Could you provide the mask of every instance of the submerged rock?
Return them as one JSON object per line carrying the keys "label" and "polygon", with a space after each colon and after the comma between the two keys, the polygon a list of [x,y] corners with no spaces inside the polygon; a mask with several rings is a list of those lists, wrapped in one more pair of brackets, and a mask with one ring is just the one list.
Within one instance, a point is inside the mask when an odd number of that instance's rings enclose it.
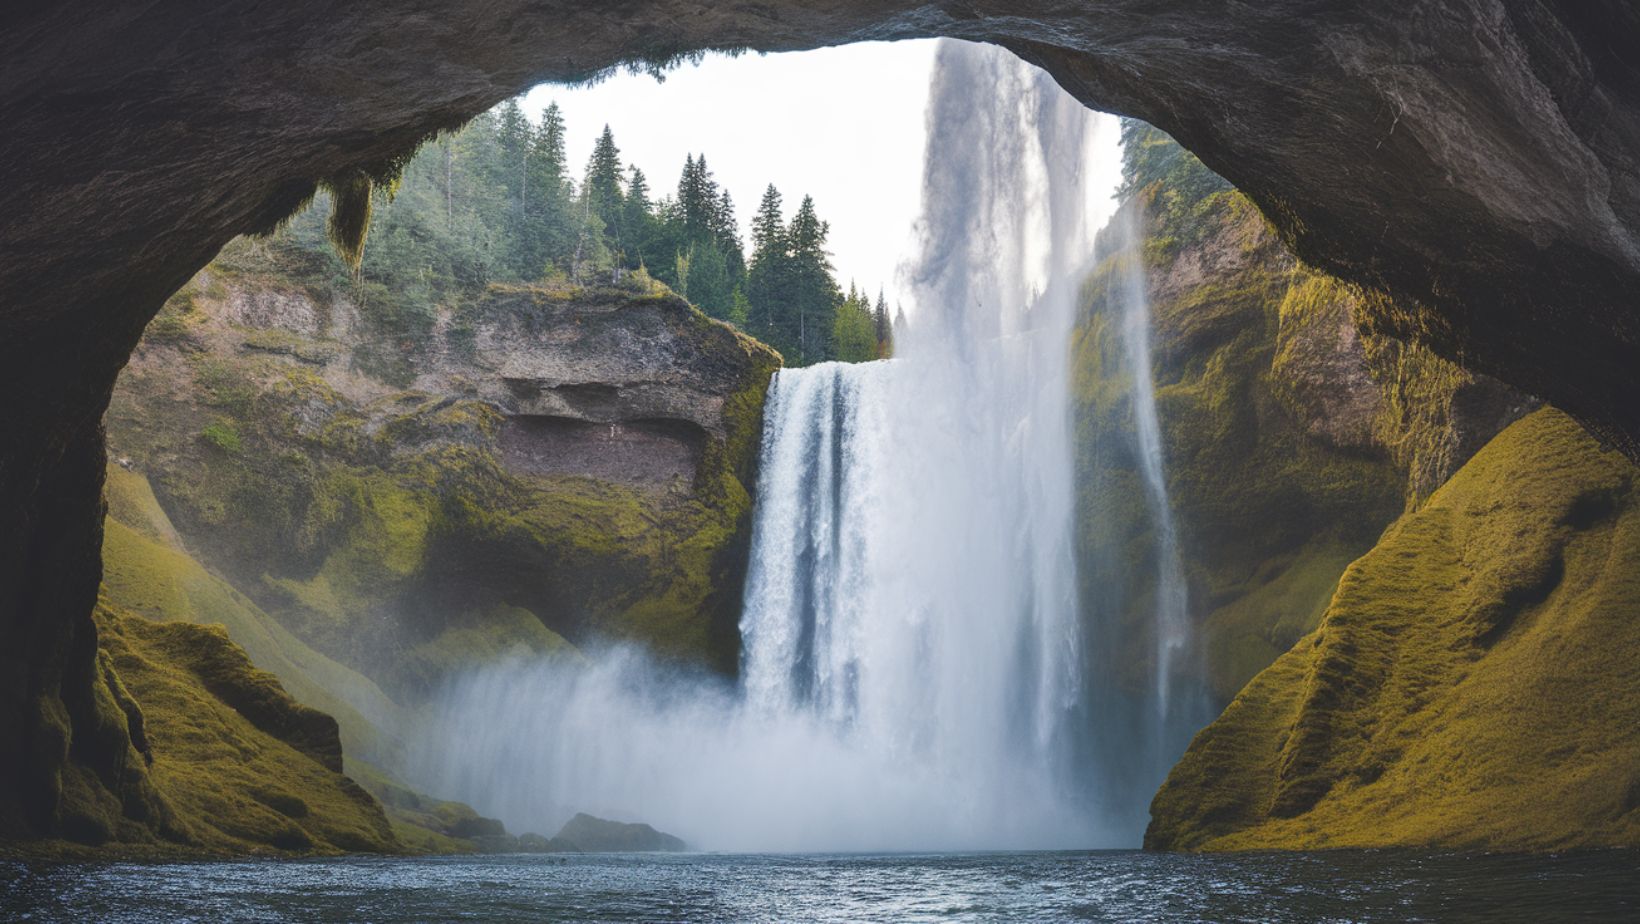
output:
{"label": "submerged rock", "polygon": [[579,812],[564,825],[552,840],[582,852],[680,852],[689,849],[682,839],[656,830],[648,824],[615,822]]}

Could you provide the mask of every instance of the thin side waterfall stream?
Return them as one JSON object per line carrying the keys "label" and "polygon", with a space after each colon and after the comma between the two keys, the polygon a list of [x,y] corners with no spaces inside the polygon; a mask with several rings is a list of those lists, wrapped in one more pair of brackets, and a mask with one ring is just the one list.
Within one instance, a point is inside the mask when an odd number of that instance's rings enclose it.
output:
{"label": "thin side waterfall stream", "polygon": [[1197,654],[1190,637],[1189,591],[1176,522],[1168,494],[1151,347],[1151,318],[1143,256],[1144,235],[1140,208],[1121,208],[1112,221],[1120,248],[1117,258],[1121,340],[1132,390],[1133,442],[1150,517],[1156,576],[1151,628],[1155,639],[1153,686],[1146,709],[1149,721],[1140,750],[1145,756],[1138,780],[1149,789],[1159,785],[1196,731],[1213,717],[1199,681],[1201,673],[1185,660]]}
{"label": "thin side waterfall stream", "polygon": [[[665,671],[629,648],[590,652],[586,664],[514,663],[478,672],[453,688],[417,781],[525,829],[550,833],[574,811],[649,823],[706,849],[771,851],[1135,846],[1132,805],[1113,816],[1100,765],[1083,765],[1089,719],[1127,705],[1093,702],[1077,588],[1069,343],[1080,281],[1091,266],[1093,230],[1111,215],[1120,157],[1116,119],[1089,112],[1041,72],[999,49],[947,41],[939,50],[931,90],[919,252],[906,270],[916,301],[893,360],[781,370],[768,390],[752,549],[741,626],[743,657],[739,683]],[[1164,716],[1176,633],[1183,631],[1183,603],[1158,612],[1158,695]],[[1146,485],[1167,524],[1153,399],[1146,380],[1139,442],[1158,468]],[[1163,586],[1183,588],[1174,547]]]}

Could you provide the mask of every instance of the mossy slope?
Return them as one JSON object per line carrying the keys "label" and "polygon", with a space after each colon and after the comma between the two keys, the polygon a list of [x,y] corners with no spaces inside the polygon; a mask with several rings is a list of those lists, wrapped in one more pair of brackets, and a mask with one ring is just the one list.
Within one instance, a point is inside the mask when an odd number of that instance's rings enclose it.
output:
{"label": "mossy slope", "polygon": [[[476,849],[471,837],[505,831],[497,820],[483,818],[465,804],[424,796],[377,768],[372,762],[396,763],[402,752],[401,736],[416,716],[390,699],[371,680],[313,650],[249,600],[191,558],[142,475],[110,465],[107,483],[109,513],[103,549],[106,598],[114,629],[128,637],[127,622],[141,617],[158,622],[210,624],[212,634],[181,637],[147,652],[147,669],[174,673],[206,654],[223,659],[219,635],[222,631],[258,665],[273,674],[296,701],[336,719],[340,749],[325,756],[332,763],[345,752],[345,767],[380,804],[390,822],[392,847],[413,852],[459,853]],[[284,850],[337,849],[378,851],[382,847],[348,835],[309,844],[283,826],[270,834],[244,819],[234,819],[225,839],[178,834],[185,847],[240,852],[258,844]],[[213,812],[232,811],[214,782],[209,793],[189,793],[186,788],[214,778],[207,738],[225,726],[206,724],[189,735],[188,746],[164,754],[172,783],[163,791],[182,795],[181,804],[208,804]],[[437,659],[433,675],[467,666],[448,662],[455,650],[501,658],[512,651],[497,648],[496,633],[481,633],[479,638],[431,644],[426,652],[412,652],[410,660]],[[252,795],[272,793],[277,805],[305,804],[311,776],[293,776],[275,790],[258,781]],[[565,645],[527,612],[494,615],[496,621],[512,620],[516,636],[540,635],[546,649]],[[258,779],[283,775],[284,766],[261,751],[246,756]],[[181,700],[174,696],[155,701],[157,721],[168,722],[166,711]],[[309,722],[325,724],[312,709],[303,711]],[[105,649],[124,643],[104,637]],[[110,677],[117,684],[119,675],[109,661]]]}
{"label": "mossy slope", "polygon": [[1146,844],[1161,849],[1249,849],[1431,845],[1496,849],[1546,849],[1640,843],[1640,553],[1640,506],[1635,505],[1635,468],[1618,454],[1605,452],[1568,417],[1546,408],[1516,423],[1493,440],[1420,508],[1402,517],[1344,575],[1318,629],[1255,678],[1197,739],[1156,796]]}
{"label": "mossy slope", "polygon": [[110,465],[106,489],[109,505],[103,548],[105,594],[117,605],[158,622],[219,623],[260,668],[275,674],[297,700],[338,718],[347,753],[391,760],[398,752],[394,735],[402,722],[399,707],[366,677],[313,650],[245,597],[189,556],[142,475]]}
{"label": "mossy slope", "polygon": [[127,714],[140,717],[140,741],[147,778],[165,806],[162,819],[140,819],[148,825],[112,824],[107,835],[128,845],[170,846],[231,853],[395,851],[400,847],[379,804],[342,773],[341,743],[334,718],[291,700],[273,676],[256,668],[220,626],[151,622],[103,599],[96,613],[104,663],[116,680]]}

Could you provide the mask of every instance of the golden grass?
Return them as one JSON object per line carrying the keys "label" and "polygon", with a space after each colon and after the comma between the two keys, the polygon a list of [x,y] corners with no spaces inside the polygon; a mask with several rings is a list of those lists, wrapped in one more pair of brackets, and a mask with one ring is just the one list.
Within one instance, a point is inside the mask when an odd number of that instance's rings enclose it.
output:
{"label": "golden grass", "polygon": [[1374,549],[1347,569],[1319,628],[1250,682],[1220,718],[1200,734],[1153,801],[1149,847],[1206,850],[1431,845],[1496,849],[1551,849],[1640,843],[1640,511],[1634,506],[1634,466],[1617,454],[1603,451],[1574,421],[1547,409],[1511,425],[1422,506],[1393,525]]}

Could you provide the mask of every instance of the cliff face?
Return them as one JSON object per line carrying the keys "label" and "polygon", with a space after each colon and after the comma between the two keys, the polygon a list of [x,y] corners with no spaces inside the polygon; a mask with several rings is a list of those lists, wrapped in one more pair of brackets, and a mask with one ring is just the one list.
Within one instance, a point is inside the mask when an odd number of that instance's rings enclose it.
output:
{"label": "cliff face", "polygon": [[[575,656],[570,643],[634,640],[664,657],[732,672],[764,388],[780,357],[641,278],[625,289],[490,287],[411,324],[364,287],[340,287],[280,240],[236,243],[165,306],[122,377],[109,413],[108,513],[102,550],[106,585],[93,699],[79,708],[96,717],[95,734],[71,736],[64,716],[48,711],[41,720],[61,726],[41,764],[69,759],[47,820],[3,816],[7,837],[45,829],[80,843],[234,851],[471,849],[461,838],[501,828],[463,806],[417,796],[380,771],[402,758],[402,733],[447,673],[516,653]],[[276,738],[221,764],[237,735]],[[344,744],[349,768],[389,804],[388,813],[341,773]]]}
{"label": "cliff face", "polygon": [[495,287],[440,309],[419,329],[385,323],[368,292],[342,290],[302,272],[277,242],[237,243],[166,306],[122,378],[108,416],[111,452],[148,480],[185,547],[305,644],[375,681],[391,698],[413,702],[449,671],[517,647],[544,653],[563,646],[632,639],[665,656],[733,672],[738,656],[736,625],[764,388],[780,357],[644,281],[628,289]]}
{"label": "cliff face", "polygon": [[1640,620],[1640,521],[1634,501],[1636,467],[1620,454],[1603,450],[1564,414],[1546,408],[1511,426],[1487,445],[1423,506],[1399,519],[1341,579],[1318,628],[1256,677],[1195,741],[1155,798],[1146,846],[1163,849],[1280,849],[1420,845],[1507,849],[1551,849],[1636,843],[1640,838]]}
{"label": "cliff face", "polygon": [[1172,167],[1140,182],[1125,209],[1136,211],[1144,243],[1135,257],[1120,251],[1113,232],[1101,237],[1102,259],[1084,290],[1083,314],[1073,339],[1078,431],[1079,576],[1084,607],[1110,631],[1097,654],[1132,689],[1154,653],[1155,518],[1146,499],[1137,450],[1131,369],[1122,336],[1124,259],[1142,261],[1150,316],[1152,368],[1168,492],[1186,566],[1197,648],[1183,662],[1196,664],[1210,697],[1220,705],[1316,625],[1340,575],[1403,510],[1416,506],[1484,441],[1532,406],[1533,402],[1419,349],[1361,329],[1368,295],[1297,262],[1251,204],[1161,134],[1144,130],[1130,142],[1149,153],[1129,155],[1129,174],[1141,155]]}
{"label": "cliff face", "polygon": [[[1194,740],[1153,801],[1146,847],[1193,850],[1403,846],[1540,849],[1634,844],[1640,836],[1636,734],[1640,676],[1635,670],[1637,584],[1632,462],[1600,445],[1565,414],[1384,335],[1375,325],[1380,299],[1294,261],[1237,194],[1148,132],[1138,139],[1161,165],[1134,185],[1153,328],[1153,370],[1169,489],[1184,548],[1202,671],[1212,694],[1229,707]],[[1146,630],[1154,586],[1153,531],[1134,457],[1132,388],[1120,338],[1122,253],[1108,253],[1089,285],[1076,341],[1084,594],[1099,615],[1121,621],[1110,669],[1142,664],[1155,647]]]}

